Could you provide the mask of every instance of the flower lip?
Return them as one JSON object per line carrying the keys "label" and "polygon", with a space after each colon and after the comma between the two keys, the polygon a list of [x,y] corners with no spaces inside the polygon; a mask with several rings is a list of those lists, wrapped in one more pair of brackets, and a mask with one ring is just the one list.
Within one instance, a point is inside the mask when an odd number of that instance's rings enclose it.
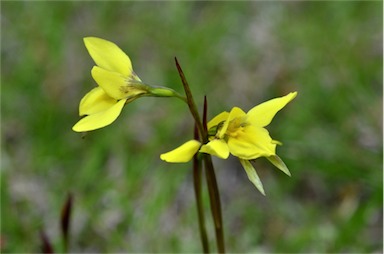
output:
{"label": "flower lip", "polygon": [[228,113],[228,117],[224,123],[223,126],[219,132],[218,138],[223,138],[227,131],[228,127],[232,120],[236,118],[245,116],[246,115],[244,111],[241,109],[237,107],[233,107],[229,114]]}

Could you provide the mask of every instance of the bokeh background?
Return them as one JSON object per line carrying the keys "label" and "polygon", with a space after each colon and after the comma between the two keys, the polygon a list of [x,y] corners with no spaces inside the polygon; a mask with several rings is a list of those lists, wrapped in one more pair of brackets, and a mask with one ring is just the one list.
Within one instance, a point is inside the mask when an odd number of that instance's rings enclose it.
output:
{"label": "bokeh background", "polygon": [[[172,149],[192,137],[193,123],[186,106],[176,99],[142,98],[126,106],[118,120],[108,127],[82,135],[70,129],[78,120],[78,104],[83,95],[96,85],[90,74],[93,63],[81,39],[86,36],[97,36],[116,42],[130,57],[136,72],[147,84],[168,86],[182,93],[182,87],[174,62],[174,56],[179,59],[198,103],[202,105],[204,94],[208,99],[210,117],[236,106],[247,110],[264,101],[298,90],[299,96],[279,113],[268,128],[272,137],[285,143],[277,152],[292,171],[292,178],[287,177],[264,159],[256,160],[256,166],[268,196],[263,196],[256,190],[235,158],[224,160],[214,159],[222,203],[226,244],[228,252],[382,252],[383,223],[382,118],[382,44],[382,1],[303,2],[45,2],[1,2],[1,252],[40,252],[39,231],[44,230],[58,253],[63,250],[59,227],[60,212],[69,192],[74,196],[70,252],[201,252],[190,164],[167,164],[159,159],[159,154]],[[215,251],[213,230],[207,195],[204,188],[204,198],[211,250]]]}

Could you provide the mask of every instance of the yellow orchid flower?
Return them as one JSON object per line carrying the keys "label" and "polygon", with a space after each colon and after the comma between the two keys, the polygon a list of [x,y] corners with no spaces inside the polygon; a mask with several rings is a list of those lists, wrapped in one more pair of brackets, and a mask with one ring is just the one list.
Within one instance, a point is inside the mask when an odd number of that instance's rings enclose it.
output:
{"label": "yellow orchid flower", "polygon": [[296,91],[285,96],[273,99],[256,106],[246,113],[238,107],[234,107],[230,112],[223,112],[212,119],[207,125],[209,140],[208,144],[202,144],[194,139],[194,142],[189,141],[177,149],[161,155],[162,160],[175,163],[188,161],[197,152],[210,154],[226,160],[230,154],[238,157],[250,180],[258,189],[261,193],[265,195],[263,187],[254,167],[252,166],[251,161],[260,157],[265,157],[274,165],[285,173],[290,176],[290,172],[282,160],[276,154],[276,145],[280,143],[271,138],[268,131],[264,127],[268,125],[279,110],[296,97],[297,93]]}
{"label": "yellow orchid flower", "polygon": [[155,87],[147,85],[141,82],[140,78],[133,71],[131,62],[128,56],[114,43],[100,38],[92,37],[87,37],[83,40],[89,53],[96,64],[91,71],[92,76],[98,85],[84,96],[81,101],[79,107],[79,115],[83,118],[76,123],[72,129],[77,132],[82,132],[89,131],[104,127],[112,123],[119,116],[124,105],[142,96],[175,97],[184,100],[186,99],[170,88],[162,87]]}
{"label": "yellow orchid flower", "polygon": [[99,86],[93,89],[84,96],[81,101],[79,107],[79,115],[84,117],[73,126],[73,130],[77,132],[83,132],[93,130],[104,127],[110,124],[119,116],[124,105],[129,102],[148,92],[147,86],[143,85],[139,77],[134,73],[130,59],[116,44],[106,40],[94,37],[85,37],[84,41],[86,48],[97,65],[92,68],[91,75]]}

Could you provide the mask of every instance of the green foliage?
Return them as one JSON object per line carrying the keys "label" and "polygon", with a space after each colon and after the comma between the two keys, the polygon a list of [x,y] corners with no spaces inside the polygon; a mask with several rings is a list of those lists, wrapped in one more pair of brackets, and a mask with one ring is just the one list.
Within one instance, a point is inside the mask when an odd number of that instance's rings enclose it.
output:
{"label": "green foliage", "polygon": [[[214,160],[222,202],[225,235],[228,252],[381,252],[382,245],[382,2],[196,2],[16,2],[1,2],[1,85],[2,150],[1,161],[1,252],[40,252],[39,230],[45,229],[57,252],[61,250],[59,222],[61,208],[69,191],[74,197],[70,251],[75,252],[201,252],[193,190],[191,164],[170,165],[160,160],[159,155],[179,145],[192,135],[191,117],[186,107],[177,99],[142,98],[125,107],[121,116],[109,127],[88,133],[84,138],[70,129],[78,119],[77,107],[82,96],[96,85],[89,74],[93,63],[83,44],[82,37],[97,36],[115,42],[130,56],[136,73],[148,84],[167,86],[179,92],[183,91],[173,59],[178,58],[197,101],[202,106],[203,96],[207,95],[210,116],[237,106],[247,110],[263,101],[294,91],[299,91],[298,97],[276,116],[269,128],[272,137],[285,143],[277,151],[292,173],[291,179],[264,160],[257,160],[255,165],[267,194],[265,198],[254,189],[237,160]],[[214,247],[213,231],[206,188],[204,189],[208,229]]]}

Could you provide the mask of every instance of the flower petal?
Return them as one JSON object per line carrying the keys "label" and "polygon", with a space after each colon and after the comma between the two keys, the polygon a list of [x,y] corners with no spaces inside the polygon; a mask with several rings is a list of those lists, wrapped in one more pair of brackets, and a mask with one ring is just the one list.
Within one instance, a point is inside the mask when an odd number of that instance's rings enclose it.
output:
{"label": "flower petal", "polygon": [[285,173],[286,175],[291,176],[291,174],[289,170],[285,164],[281,159],[279,156],[275,155],[267,157],[266,157],[269,161],[279,169]]}
{"label": "flower petal", "polygon": [[223,126],[220,131],[219,136],[221,138],[223,138],[226,132],[229,125],[229,124],[233,119],[242,117],[246,116],[245,112],[241,109],[237,107],[234,107],[230,112],[227,119],[224,123]]}
{"label": "flower petal", "polygon": [[201,147],[199,151],[199,152],[203,153],[207,153],[218,157],[223,159],[227,159],[229,155],[229,149],[227,144],[224,140],[218,139],[214,139]]}
{"label": "flower petal", "polygon": [[89,131],[101,128],[106,126],[112,123],[119,115],[126,101],[126,99],[122,99],[124,100],[117,101],[114,105],[107,109],[103,111],[93,114],[87,116],[78,121],[73,127],[72,129],[77,132],[82,132]]}
{"label": "flower petal", "polygon": [[229,113],[225,111],[221,113],[208,122],[207,126],[208,130],[213,127],[216,126],[220,123],[226,121],[228,119]]}
{"label": "flower petal", "polygon": [[228,139],[228,146],[231,154],[242,159],[248,160],[255,159],[259,157],[266,157],[270,156],[275,155],[276,144],[273,143],[271,138],[267,130],[262,128],[250,125],[243,127],[243,129],[236,132],[236,136],[230,136]]}
{"label": "flower petal", "polygon": [[181,163],[190,161],[199,149],[201,145],[199,141],[195,140],[190,140],[177,148],[169,152],[160,155],[161,159],[167,162],[176,163]]}
{"label": "flower petal", "polygon": [[114,99],[107,95],[101,87],[96,87],[89,92],[81,99],[79,107],[79,115],[81,116],[94,114],[108,109],[118,102]]}
{"label": "flower petal", "polygon": [[125,98],[134,97],[140,94],[148,93],[143,88],[139,85],[130,84],[128,80],[123,76],[119,73],[106,70],[97,66],[94,66],[91,72],[94,79],[101,88],[111,97],[118,100]]}
{"label": "flower petal", "polygon": [[250,161],[246,160],[240,159],[240,162],[245,170],[249,179],[261,193],[265,196],[265,192],[263,188],[263,186],[259,177],[256,171]]}
{"label": "flower petal", "polygon": [[280,110],[288,103],[296,97],[297,93],[298,92],[292,92],[287,95],[282,97],[281,97],[273,99],[258,105],[253,108],[247,113],[248,119],[249,122],[254,125],[257,126],[263,127],[268,125],[279,110]]}
{"label": "flower petal", "polygon": [[97,65],[107,70],[117,72],[127,77],[132,74],[132,65],[130,60],[128,56],[115,44],[109,41],[100,38],[92,37],[85,37],[84,40],[85,45],[89,53]]}

